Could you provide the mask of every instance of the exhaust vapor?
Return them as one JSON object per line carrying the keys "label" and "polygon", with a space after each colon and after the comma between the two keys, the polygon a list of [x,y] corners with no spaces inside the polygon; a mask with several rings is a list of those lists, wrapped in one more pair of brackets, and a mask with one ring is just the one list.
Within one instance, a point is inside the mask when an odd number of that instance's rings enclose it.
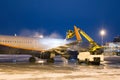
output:
{"label": "exhaust vapor", "polygon": [[62,38],[62,36],[56,32],[50,33],[52,34],[44,35],[44,34],[48,33],[44,30],[31,30],[25,29],[21,31],[19,35],[20,36],[28,37],[32,37],[45,38]]}
{"label": "exhaust vapor", "polygon": [[54,48],[61,46],[65,46],[63,45],[73,42],[71,41],[66,41],[63,39],[50,38],[42,38],[44,39],[40,39],[40,42],[43,46],[44,44],[45,49],[49,49]]}
{"label": "exhaust vapor", "polygon": [[22,30],[20,34],[20,36],[29,37],[35,37],[40,38],[39,42],[40,40],[40,45],[44,46],[45,49],[49,49],[54,48],[65,45],[66,44],[70,43],[73,41],[68,41],[64,39],[62,39],[62,36],[56,32],[54,32],[48,35],[44,35],[45,31],[46,30],[42,30],[38,31],[25,29],[26,30]]}

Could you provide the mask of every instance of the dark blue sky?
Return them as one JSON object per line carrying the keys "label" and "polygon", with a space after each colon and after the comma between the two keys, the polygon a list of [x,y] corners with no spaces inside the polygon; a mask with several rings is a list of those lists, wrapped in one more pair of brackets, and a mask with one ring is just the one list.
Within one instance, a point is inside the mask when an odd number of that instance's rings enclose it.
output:
{"label": "dark blue sky", "polygon": [[21,31],[25,29],[32,30],[37,30],[37,31],[42,29],[45,30],[45,34],[49,34],[53,32],[56,32],[65,37],[66,31],[69,29],[73,29],[73,26],[76,25],[84,30],[90,36],[97,42],[100,42],[100,38],[99,31],[102,27],[107,30],[107,34],[104,39],[106,41],[111,41],[115,36],[120,35],[120,0],[0,0],[0,34],[7,35],[12,35],[15,33],[20,34]]}

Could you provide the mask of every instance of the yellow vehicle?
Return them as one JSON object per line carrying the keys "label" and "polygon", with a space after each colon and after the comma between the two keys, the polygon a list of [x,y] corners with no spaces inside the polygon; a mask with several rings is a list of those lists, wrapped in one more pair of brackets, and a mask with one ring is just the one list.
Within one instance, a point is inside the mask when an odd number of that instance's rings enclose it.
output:
{"label": "yellow vehicle", "polygon": [[74,37],[75,35],[78,42],[82,40],[80,34],[87,39],[90,44],[92,45],[89,49],[88,51],[84,52],[79,52],[78,58],[80,62],[83,61],[87,62],[85,63],[93,62],[99,64],[100,64],[100,62],[104,60],[104,58],[102,52],[103,54],[103,50],[101,46],[99,45],[90,37],[82,30],[81,29],[76,27],[75,25],[74,27],[74,31],[72,30],[68,30],[67,34],[66,35],[66,39],[69,39]]}

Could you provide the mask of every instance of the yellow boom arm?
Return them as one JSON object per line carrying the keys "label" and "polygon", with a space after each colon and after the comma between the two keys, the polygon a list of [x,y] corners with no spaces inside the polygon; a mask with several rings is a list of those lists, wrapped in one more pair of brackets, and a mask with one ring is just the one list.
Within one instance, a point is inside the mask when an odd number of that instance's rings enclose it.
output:
{"label": "yellow boom arm", "polygon": [[[74,27],[74,31],[70,30],[68,31],[66,35],[66,39],[69,39],[74,37],[75,35],[77,40],[77,41],[81,41],[82,40],[80,34],[87,39],[90,44],[92,44],[92,48],[90,48],[90,52],[93,52],[97,54],[97,53],[101,53],[102,52],[101,49],[103,47],[100,46],[95,42],[94,41],[92,38],[87,35],[84,31],[79,28],[78,29],[75,25]],[[99,51],[98,52],[98,50],[99,50]]]}
{"label": "yellow boom arm", "polygon": [[66,34],[66,39],[69,39],[74,37],[75,35],[76,37],[77,41],[82,41],[82,39],[79,33],[79,31],[77,27],[75,25],[74,27],[74,31],[70,30],[68,30],[68,32]]}

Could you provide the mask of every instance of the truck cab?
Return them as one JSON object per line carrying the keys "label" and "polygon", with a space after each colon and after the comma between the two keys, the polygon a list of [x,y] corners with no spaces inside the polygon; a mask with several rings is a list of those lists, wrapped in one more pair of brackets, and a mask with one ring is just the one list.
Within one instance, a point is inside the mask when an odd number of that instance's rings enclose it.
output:
{"label": "truck cab", "polygon": [[100,54],[96,55],[94,55],[87,51],[88,52],[79,52],[78,56],[77,56],[79,63],[84,62],[87,64],[92,63],[98,64],[99,66],[100,62],[103,62],[104,60],[104,56]]}

